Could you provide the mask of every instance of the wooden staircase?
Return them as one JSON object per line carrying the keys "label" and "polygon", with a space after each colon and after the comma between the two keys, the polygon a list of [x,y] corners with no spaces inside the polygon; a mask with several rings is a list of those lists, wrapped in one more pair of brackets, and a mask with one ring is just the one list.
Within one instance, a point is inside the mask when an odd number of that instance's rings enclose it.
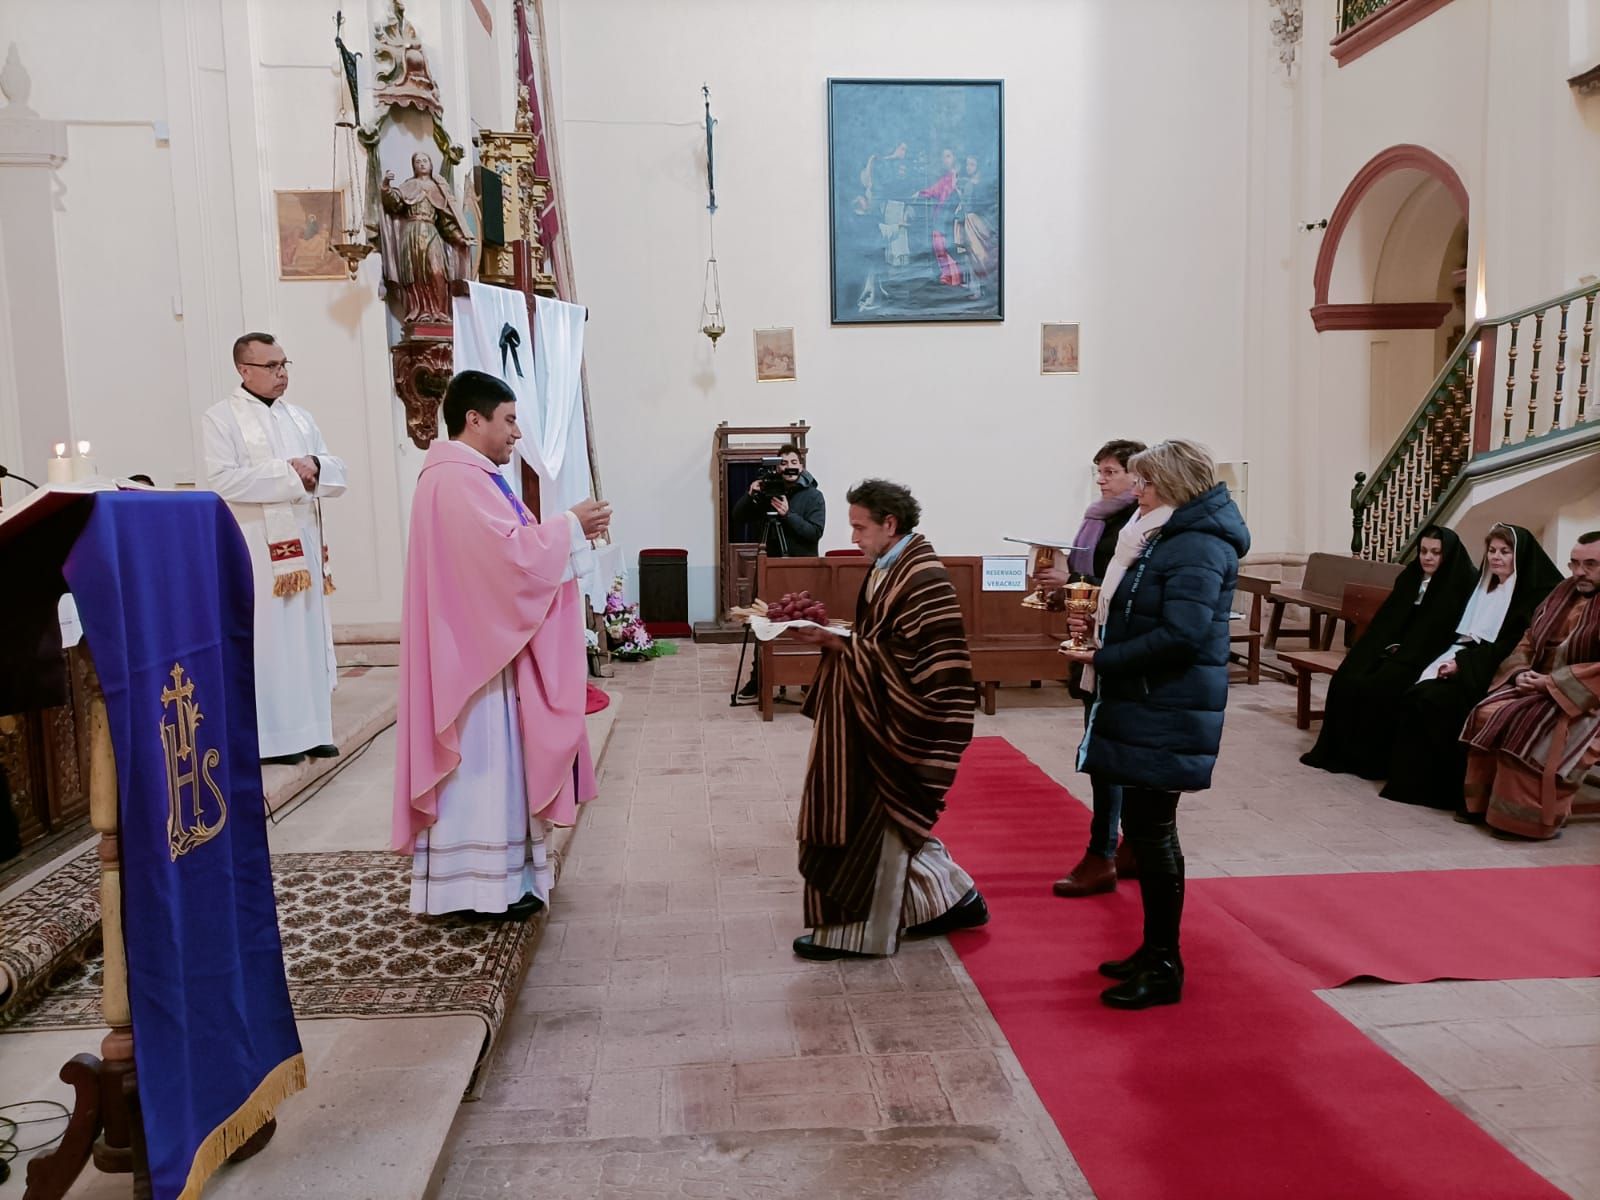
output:
{"label": "wooden staircase", "polygon": [[1600,446],[1600,408],[1591,391],[1595,313],[1599,282],[1506,315],[1473,322],[1429,388],[1421,405],[1371,476],[1357,471],[1352,496],[1352,553],[1392,562],[1409,552],[1421,528],[1447,519],[1473,484],[1515,472],[1523,472],[1590,455]]}

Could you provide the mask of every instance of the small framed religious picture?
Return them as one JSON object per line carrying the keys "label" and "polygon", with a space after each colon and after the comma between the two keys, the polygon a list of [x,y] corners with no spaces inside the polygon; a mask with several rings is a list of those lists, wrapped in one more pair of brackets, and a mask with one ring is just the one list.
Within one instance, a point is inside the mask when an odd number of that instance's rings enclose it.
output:
{"label": "small framed religious picture", "polygon": [[280,275],[281,280],[338,280],[348,278],[347,266],[333,247],[343,220],[341,192],[326,190],[280,190],[275,192]]}
{"label": "small framed religious picture", "polygon": [[1079,374],[1079,334],[1080,328],[1078,323],[1043,323],[1041,327],[1040,374]]}
{"label": "small framed religious picture", "polygon": [[754,330],[756,377],[758,382],[777,381],[792,381],[796,379],[796,361],[793,327]]}

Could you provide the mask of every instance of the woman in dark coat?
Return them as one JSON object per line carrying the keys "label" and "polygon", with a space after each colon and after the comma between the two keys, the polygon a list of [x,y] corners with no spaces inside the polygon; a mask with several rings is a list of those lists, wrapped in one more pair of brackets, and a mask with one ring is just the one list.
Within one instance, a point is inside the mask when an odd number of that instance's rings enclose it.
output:
{"label": "woman in dark coat", "polygon": [[[1133,955],[1101,964],[1100,973],[1122,982],[1101,993],[1108,1006],[1137,1009],[1180,1001],[1184,975],[1178,940],[1184,892],[1184,863],[1175,823],[1179,792],[1208,789],[1219,746],[1228,691],[1229,623],[1240,557],[1249,550],[1249,532],[1225,485],[1214,482],[1214,464],[1205,449],[1188,441],[1167,441],[1130,459],[1136,490],[1154,489],[1159,501],[1175,509],[1122,580],[1112,598],[1101,649],[1063,652],[1094,667],[1096,690],[1079,756],[1079,769],[1123,787],[1123,827],[1137,860],[1144,921],[1144,940]],[[1087,631],[1087,621],[1076,619],[1074,631]]]}
{"label": "woman in dark coat", "polygon": [[1455,641],[1421,672],[1421,679],[1403,694],[1395,715],[1396,731],[1383,798],[1446,810],[1462,811],[1467,752],[1459,738],[1469,713],[1488,692],[1496,671],[1527,630],[1533,610],[1563,580],[1560,572],[1528,529],[1498,523],[1488,533],[1480,579],[1459,621]]}
{"label": "woman in dark coat", "polygon": [[[1115,554],[1119,537],[1139,509],[1128,468],[1131,457],[1146,448],[1142,441],[1114,440],[1102,445],[1093,458],[1100,498],[1090,505],[1076,534],[1067,567],[1042,570],[1035,578],[1037,584],[1057,588],[1079,579],[1100,585]],[[1133,879],[1137,873],[1125,843],[1119,846],[1121,791],[1114,783],[1092,778],[1093,813],[1088,843],[1083,856],[1066,876],[1052,884],[1055,896],[1082,897],[1114,891],[1119,877]],[[1080,688],[1076,675],[1069,683],[1073,695],[1089,704],[1093,696]]]}
{"label": "woman in dark coat", "polygon": [[1349,773],[1368,779],[1383,779],[1388,771],[1397,728],[1396,711],[1402,696],[1429,664],[1454,641],[1458,622],[1477,581],[1477,569],[1455,532],[1431,525],[1418,536],[1418,556],[1401,571],[1394,588],[1331,679],[1321,731],[1314,747],[1299,759],[1303,764],[1336,773]]}

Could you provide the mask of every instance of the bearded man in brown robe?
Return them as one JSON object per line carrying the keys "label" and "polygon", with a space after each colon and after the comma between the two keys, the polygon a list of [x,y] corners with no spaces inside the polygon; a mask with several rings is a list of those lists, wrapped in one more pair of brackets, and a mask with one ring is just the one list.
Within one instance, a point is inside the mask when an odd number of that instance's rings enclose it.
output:
{"label": "bearded man in brown robe", "polygon": [[901,936],[932,935],[986,923],[988,911],[970,876],[955,863],[932,832],[973,729],[974,687],[965,630],[954,586],[933,548],[916,530],[921,508],[906,488],[883,480],[866,480],[847,493],[853,543],[875,564],[858,599],[851,636],[813,627],[795,632],[823,649],[823,663],[804,709],[815,725],[798,827],[800,871],[805,880],[805,919],[813,931],[794,940],[796,955],[815,960],[894,954]]}
{"label": "bearded man in brown robe", "polygon": [[1570,578],[1557,587],[1534,612],[1528,631],[1497,674],[1493,691],[1473,709],[1461,737],[1469,748],[1463,813],[1457,819],[1485,823],[1496,833],[1540,840],[1556,837],[1570,815],[1579,786],[1600,755],[1600,530],[1580,535],[1569,562]]}

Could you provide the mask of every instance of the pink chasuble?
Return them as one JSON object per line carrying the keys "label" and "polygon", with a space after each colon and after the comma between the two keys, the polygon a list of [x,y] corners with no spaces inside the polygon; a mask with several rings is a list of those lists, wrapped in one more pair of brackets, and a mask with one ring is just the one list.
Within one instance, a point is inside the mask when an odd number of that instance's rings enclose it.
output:
{"label": "pink chasuble", "polygon": [[577,805],[597,795],[585,724],[587,671],[581,598],[576,581],[561,582],[571,552],[572,528],[565,515],[542,525],[531,522],[498,487],[487,459],[453,441],[437,440],[429,447],[413,501],[403,599],[392,849],[411,854],[418,834],[436,822],[439,786],[460,762],[458,724],[471,698],[510,664],[515,670],[529,815],[557,824],[573,824]]}

